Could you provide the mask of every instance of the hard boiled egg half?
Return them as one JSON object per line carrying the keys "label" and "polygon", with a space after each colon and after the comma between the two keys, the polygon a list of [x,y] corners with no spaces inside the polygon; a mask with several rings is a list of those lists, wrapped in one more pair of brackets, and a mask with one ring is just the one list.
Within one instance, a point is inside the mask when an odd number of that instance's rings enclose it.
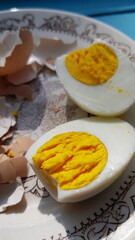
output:
{"label": "hard boiled egg half", "polygon": [[116,116],[124,112],[134,103],[135,99],[135,69],[128,57],[118,49],[108,44],[100,42],[97,42],[86,48],[76,50],[67,55],[64,55],[58,58],[56,62],[56,71],[60,80],[69,96],[75,103],[88,112],[96,115],[103,116]]}
{"label": "hard boiled egg half", "polygon": [[30,147],[26,155],[26,157],[33,169],[51,195],[55,199],[60,202],[75,202],[83,200],[93,196],[109,186],[112,182],[116,180],[126,167],[130,161],[135,151],[135,130],[130,124],[122,120],[115,118],[93,117],[80,119],[60,125],[46,133]]}

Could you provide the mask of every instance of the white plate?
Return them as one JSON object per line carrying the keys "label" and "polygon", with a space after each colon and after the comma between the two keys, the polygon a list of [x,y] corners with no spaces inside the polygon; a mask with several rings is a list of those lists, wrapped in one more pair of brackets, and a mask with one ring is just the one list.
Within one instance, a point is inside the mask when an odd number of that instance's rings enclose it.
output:
{"label": "white plate", "polygon": [[[134,157],[129,166],[120,178],[106,190],[95,197],[79,203],[66,204],[58,203],[53,199],[49,195],[40,182],[31,170],[28,178],[23,179],[23,183],[25,188],[25,196],[22,202],[16,206],[9,209],[0,215],[0,239],[3,240],[50,240],[65,240],[69,239],[76,240],[96,240],[100,239],[123,240],[133,240],[135,229],[135,215],[134,211],[135,207],[135,159]],[[48,38],[55,37],[69,43],[77,39],[78,46],[87,45],[98,38],[111,42],[123,51],[135,62],[135,43],[129,38],[118,31],[102,23],[89,18],[65,12],[46,10],[14,10],[0,13],[0,32],[7,30],[15,30],[19,27],[29,28],[32,32]],[[29,136],[35,140],[48,130],[64,122],[89,115],[79,108],[68,99],[56,75],[49,70],[45,70],[44,73],[40,74],[37,79],[30,83],[33,89],[33,95],[34,97],[32,102],[22,101],[17,124],[17,130],[15,136],[20,135],[25,135]],[[122,117],[135,126],[134,116],[135,112],[135,105]],[[8,98],[14,108],[17,103],[15,98]]]}

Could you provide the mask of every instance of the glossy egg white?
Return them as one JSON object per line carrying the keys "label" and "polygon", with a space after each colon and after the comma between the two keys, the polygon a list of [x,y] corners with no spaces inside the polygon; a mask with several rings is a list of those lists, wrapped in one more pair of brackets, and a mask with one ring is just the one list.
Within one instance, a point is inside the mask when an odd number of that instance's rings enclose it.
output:
{"label": "glossy egg white", "polygon": [[[130,161],[135,151],[135,131],[133,127],[128,123],[122,120],[115,118],[91,117],[89,118],[85,118],[68,122],[64,124],[60,125],[46,133],[38,140],[31,146],[26,155],[26,158],[39,178],[42,182],[52,197],[59,202],[75,202],[83,200],[92,197],[106,188],[117,179],[119,175],[123,172],[127,165]],[[49,140],[54,136],[61,133],[69,132],[71,131],[86,132],[94,135],[98,137],[103,143],[106,147],[108,152],[108,158],[107,163],[103,170],[97,178],[92,182],[86,186],[78,189],[72,190],[64,190],[60,189],[57,182],[51,177],[41,175],[39,170],[34,164],[32,157],[35,154],[39,147]]]}
{"label": "glossy egg white", "polygon": [[67,69],[65,65],[65,59],[66,55],[59,57],[56,62],[56,70],[57,74],[67,93],[72,100],[79,106],[88,112],[100,116],[117,116],[123,113],[128,110],[131,105],[135,102],[135,69],[128,57],[118,49],[115,48],[109,45],[113,50],[117,56],[119,64],[118,63],[118,68],[115,74],[106,82],[102,84],[93,86],[87,85],[78,81],[71,76]]}

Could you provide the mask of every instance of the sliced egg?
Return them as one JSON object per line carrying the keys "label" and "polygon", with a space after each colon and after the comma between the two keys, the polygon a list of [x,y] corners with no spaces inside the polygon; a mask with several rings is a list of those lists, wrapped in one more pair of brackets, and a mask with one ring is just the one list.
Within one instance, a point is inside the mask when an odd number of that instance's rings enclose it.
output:
{"label": "sliced egg", "polygon": [[[133,127],[128,123],[122,120],[115,118],[93,117],[88,118],[79,119],[60,125],[46,133],[38,140],[32,145],[26,154],[26,158],[30,164],[37,175],[53,198],[60,202],[75,202],[83,200],[92,197],[106,188],[117,179],[119,175],[123,172],[127,165],[130,161],[135,151],[135,131]],[[59,182],[59,169],[61,168],[60,164],[56,171],[57,165],[56,163],[61,164],[63,160],[68,152],[66,146],[70,142],[70,138],[68,137],[63,144],[66,144],[62,153],[59,146],[60,141],[56,143],[53,139],[61,134],[82,133],[90,134],[98,139],[104,146],[106,150],[100,155],[98,151],[100,149],[100,145],[97,144],[96,149],[94,148],[92,143],[89,148],[94,152],[94,158],[95,163],[92,168],[88,171],[86,175],[82,175],[83,181],[86,182],[83,186],[81,185],[73,186],[72,182],[74,183],[76,176],[70,182],[70,187],[62,187]],[[96,166],[96,162],[100,157],[101,163],[103,158],[104,153],[107,157],[106,162],[101,168],[97,175],[89,183],[87,182],[88,178],[91,178],[91,170]],[[41,151],[49,148],[49,154],[47,153],[39,154],[40,163],[41,162],[44,164],[45,159],[51,158],[51,168],[47,166],[45,170],[36,163],[34,159],[39,150]],[[85,154],[84,156],[82,152],[81,158],[77,159],[78,153],[76,155],[76,166],[72,165],[72,161],[70,161],[70,170],[76,171],[77,165],[86,161]],[[87,140],[84,145],[84,149],[81,149],[81,143],[83,146],[83,140],[77,139],[72,146],[72,150],[79,147],[81,152],[87,147]],[[58,147],[55,153],[50,151],[53,145],[53,148]],[[55,175],[51,174],[54,170],[58,175],[58,179]],[[83,168],[89,166],[89,162],[87,162]],[[53,157],[58,153],[55,162]],[[81,170],[77,175],[81,176],[82,172]],[[70,151],[71,157],[72,159],[72,151]],[[66,167],[62,166],[63,170]],[[76,182],[78,183],[78,178]],[[47,170],[48,167],[49,173]],[[63,177],[64,180],[64,174]]]}
{"label": "sliced egg", "polygon": [[[77,50],[73,52],[68,55],[64,55],[58,58],[56,62],[56,71],[61,82],[70,98],[79,106],[88,112],[100,116],[115,116],[119,115],[128,110],[130,106],[134,103],[135,99],[135,69],[131,62],[126,55],[119,50],[107,44],[98,42],[93,44],[88,48]],[[103,45],[103,48],[98,48]]]}

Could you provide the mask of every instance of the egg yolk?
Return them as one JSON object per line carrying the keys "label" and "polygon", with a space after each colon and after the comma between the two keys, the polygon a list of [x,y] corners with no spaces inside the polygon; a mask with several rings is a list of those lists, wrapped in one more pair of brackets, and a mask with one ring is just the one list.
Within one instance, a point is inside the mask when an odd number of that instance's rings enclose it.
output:
{"label": "egg yolk", "polygon": [[39,148],[35,155],[33,156],[33,160],[36,166],[41,170],[48,174],[55,179],[58,183],[60,188],[64,190],[68,190],[77,189],[85,186],[95,179],[100,174],[104,167],[107,161],[108,155],[107,150],[103,143],[95,136],[85,132],[70,132],[66,133],[59,134],[55,136]]}
{"label": "egg yolk", "polygon": [[66,56],[65,60],[65,64],[67,69],[73,78],[80,81],[81,82],[90,85],[96,85],[101,84],[105,82],[111,78],[115,73],[117,71],[118,65],[118,59],[116,55],[112,49],[108,46],[102,43],[96,43],[90,46],[90,47],[78,50],[75,51]]}

